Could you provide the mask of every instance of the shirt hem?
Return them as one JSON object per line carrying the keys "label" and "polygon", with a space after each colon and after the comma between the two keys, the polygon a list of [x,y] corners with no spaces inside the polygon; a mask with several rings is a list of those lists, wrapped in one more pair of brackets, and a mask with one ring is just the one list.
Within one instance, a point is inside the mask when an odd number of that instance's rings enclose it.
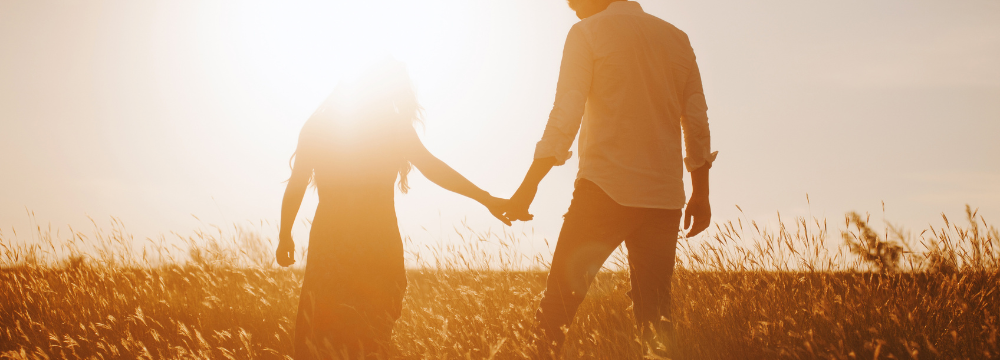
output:
{"label": "shirt hem", "polygon": [[618,199],[614,195],[610,193],[596,180],[585,177],[577,177],[577,180],[581,179],[589,181],[597,186],[615,202],[623,206],[637,208],[672,210],[682,210],[687,202],[682,202],[680,206],[665,205],[657,204],[622,202]]}

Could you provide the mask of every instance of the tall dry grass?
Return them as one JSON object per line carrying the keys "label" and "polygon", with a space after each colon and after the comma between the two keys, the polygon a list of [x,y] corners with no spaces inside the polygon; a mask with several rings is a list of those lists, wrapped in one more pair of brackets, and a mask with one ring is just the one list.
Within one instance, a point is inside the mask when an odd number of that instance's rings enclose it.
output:
{"label": "tall dry grass", "polygon": [[[944,224],[913,235],[891,225],[879,233],[864,215],[848,214],[842,227],[832,231],[824,219],[780,219],[769,227],[744,218],[717,224],[706,237],[681,240],[673,290],[679,359],[780,358],[855,358],[979,359],[1000,357],[997,341],[1000,284],[997,230],[968,208],[963,225],[943,219]],[[187,246],[174,246],[164,238],[136,242],[116,219],[109,230],[63,233],[38,226],[29,236],[0,233],[0,357],[18,359],[49,358],[289,358],[301,271],[276,268],[271,257],[271,244],[250,227],[210,228],[181,238]],[[410,254],[412,267],[402,316],[393,333],[400,359],[517,359],[526,356],[534,310],[544,285],[544,260],[519,254],[520,235],[480,233],[465,228],[461,245],[444,246]],[[625,259],[619,252],[597,278],[571,329],[565,352],[566,358],[642,359],[627,296],[628,274],[621,271]]]}

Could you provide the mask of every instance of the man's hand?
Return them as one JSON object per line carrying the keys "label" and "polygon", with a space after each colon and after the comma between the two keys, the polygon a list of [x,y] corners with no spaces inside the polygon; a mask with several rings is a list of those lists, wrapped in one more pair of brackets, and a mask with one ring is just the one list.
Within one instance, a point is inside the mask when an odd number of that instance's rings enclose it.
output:
{"label": "man's hand", "polygon": [[511,220],[505,215],[509,210],[510,200],[490,196],[482,201],[480,202],[487,207],[491,214],[506,225],[509,226],[511,225]]}
{"label": "man's hand", "polygon": [[291,237],[291,234],[279,234],[279,241],[276,252],[276,260],[279,265],[283,267],[289,266],[295,263],[294,254],[294,242]]}
{"label": "man's hand", "polygon": [[511,220],[529,221],[533,219],[533,215],[528,212],[531,204],[537,192],[537,185],[532,186],[531,184],[522,184],[522,185],[511,198],[506,215]]}
{"label": "man's hand", "polygon": [[523,181],[515,193],[510,200],[510,204],[506,216],[511,220],[518,220],[525,221],[532,220],[534,216],[527,212],[537,192],[539,183],[557,162],[555,157],[534,159]]}
{"label": "man's hand", "polygon": [[709,227],[711,220],[711,209],[709,201],[709,170],[712,164],[706,163],[690,173],[692,182],[692,194],[685,209],[684,218],[684,229],[688,230],[686,237],[693,237]]}
{"label": "man's hand", "polygon": [[687,205],[684,214],[684,229],[689,231],[685,237],[692,237],[707,229],[711,221],[711,207],[707,196],[692,196]]}

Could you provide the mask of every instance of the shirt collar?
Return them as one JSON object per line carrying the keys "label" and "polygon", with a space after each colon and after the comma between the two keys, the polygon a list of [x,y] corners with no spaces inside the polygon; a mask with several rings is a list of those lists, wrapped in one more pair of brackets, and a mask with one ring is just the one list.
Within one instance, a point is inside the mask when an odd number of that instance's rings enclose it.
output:
{"label": "shirt collar", "polygon": [[641,6],[638,2],[634,1],[616,1],[611,3],[605,11],[611,13],[642,13],[644,12]]}

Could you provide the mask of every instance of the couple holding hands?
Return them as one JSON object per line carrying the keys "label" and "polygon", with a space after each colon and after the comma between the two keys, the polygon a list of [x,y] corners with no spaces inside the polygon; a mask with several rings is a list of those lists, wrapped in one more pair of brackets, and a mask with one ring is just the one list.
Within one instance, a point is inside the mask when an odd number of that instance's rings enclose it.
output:
{"label": "couple holding hands", "polygon": [[[686,34],[667,22],[644,12],[638,2],[615,0],[569,0],[570,6],[581,20],[569,30],[563,54],[554,105],[524,181],[509,200],[499,199],[480,189],[427,150],[412,127],[423,116],[404,66],[392,60],[371,69],[355,82],[341,84],[303,125],[283,201],[277,261],[282,267],[295,263],[291,228],[308,185],[315,184],[320,200],[313,220],[295,331],[295,357],[301,359],[388,354],[393,324],[400,315],[406,284],[402,244],[394,207],[395,187],[407,192],[407,174],[413,165],[438,186],[479,201],[502,222],[532,219],[528,211],[541,180],[553,166],[562,165],[571,155],[570,148],[579,131],[579,168],[573,198],[561,228],[542,299],[536,313],[536,354],[540,359],[558,355],[565,338],[564,327],[568,328],[594,277],[610,254],[623,242],[627,247],[634,315],[646,350],[670,357],[675,330],[670,317],[670,284],[681,217],[689,237],[709,227],[709,169],[717,153],[711,153],[706,101],[695,56]],[[684,167],[689,170],[694,191],[687,200],[683,182]]]}

